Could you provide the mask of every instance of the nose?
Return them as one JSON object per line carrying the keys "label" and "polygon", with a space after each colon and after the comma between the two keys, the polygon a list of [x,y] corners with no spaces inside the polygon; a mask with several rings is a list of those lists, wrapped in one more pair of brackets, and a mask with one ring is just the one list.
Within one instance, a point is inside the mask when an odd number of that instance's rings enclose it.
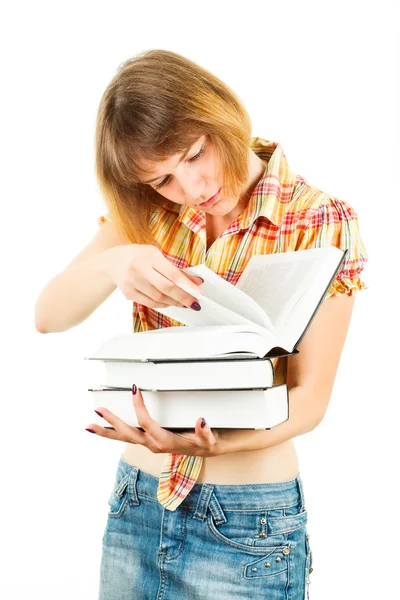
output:
{"label": "nose", "polygon": [[202,199],[205,187],[205,183],[200,176],[192,173],[188,173],[183,175],[178,179],[182,192],[185,202],[191,204],[199,204],[207,199]]}

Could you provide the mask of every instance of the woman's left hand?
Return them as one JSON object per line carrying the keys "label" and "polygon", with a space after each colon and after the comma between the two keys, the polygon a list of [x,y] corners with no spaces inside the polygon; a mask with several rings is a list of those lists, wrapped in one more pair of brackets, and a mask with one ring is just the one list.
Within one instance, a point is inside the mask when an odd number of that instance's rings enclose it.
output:
{"label": "woman's left hand", "polygon": [[132,393],[133,405],[136,413],[138,425],[143,428],[144,432],[135,427],[130,426],[107,409],[100,407],[96,410],[114,429],[108,429],[92,423],[89,427],[92,432],[103,437],[133,443],[142,444],[154,453],[180,453],[185,455],[194,456],[212,457],[218,455],[218,446],[219,434],[217,430],[212,431],[207,423],[201,428],[202,417],[198,419],[195,425],[195,433],[185,432],[175,434],[163,428],[154,420],[150,416],[144,403],[143,396],[138,388],[136,394]]}

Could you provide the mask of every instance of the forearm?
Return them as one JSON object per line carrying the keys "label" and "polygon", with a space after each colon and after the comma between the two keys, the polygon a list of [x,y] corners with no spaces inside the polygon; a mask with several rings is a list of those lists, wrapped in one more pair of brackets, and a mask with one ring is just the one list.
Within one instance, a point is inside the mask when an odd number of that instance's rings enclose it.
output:
{"label": "forearm", "polygon": [[35,307],[35,322],[37,330],[43,333],[61,332],[69,329],[82,322],[93,313],[95,309],[105,301],[117,287],[111,279],[107,272],[107,262],[112,248],[97,254],[82,262],[67,268],[48,282],[37,299]]}
{"label": "forearm", "polygon": [[237,452],[256,450],[273,446],[279,444],[292,438],[312,431],[320,422],[317,399],[311,397],[310,392],[301,387],[294,387],[289,390],[289,419],[283,423],[268,430],[230,430],[218,429],[219,437],[215,455],[227,454]]}

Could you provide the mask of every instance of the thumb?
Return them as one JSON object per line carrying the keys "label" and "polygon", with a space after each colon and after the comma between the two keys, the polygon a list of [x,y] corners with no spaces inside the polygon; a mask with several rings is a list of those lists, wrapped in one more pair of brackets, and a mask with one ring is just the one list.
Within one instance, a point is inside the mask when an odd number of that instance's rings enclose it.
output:
{"label": "thumb", "polygon": [[[184,272],[183,271],[184,276],[192,283],[195,284],[196,288],[197,291],[200,292],[201,295],[205,295],[203,291],[201,290],[199,286],[203,283],[204,283],[204,280],[200,277],[188,274]],[[191,287],[193,286],[188,286]]]}
{"label": "thumb", "polygon": [[204,280],[200,277],[188,274],[189,273],[185,273],[183,274],[191,280],[191,281],[197,285],[202,285],[200,284],[204,283]]}
{"label": "thumb", "polygon": [[[196,433],[197,433],[210,444],[214,444],[216,442],[216,438],[212,430],[204,418],[199,418],[196,423],[195,428]],[[204,427],[201,426],[204,421]]]}

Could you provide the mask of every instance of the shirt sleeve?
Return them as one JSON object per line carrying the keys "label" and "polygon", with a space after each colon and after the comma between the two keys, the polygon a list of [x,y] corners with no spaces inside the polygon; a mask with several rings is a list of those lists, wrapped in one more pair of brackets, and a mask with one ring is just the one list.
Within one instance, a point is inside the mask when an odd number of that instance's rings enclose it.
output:
{"label": "shirt sleeve", "polygon": [[333,295],[349,294],[353,295],[356,291],[369,288],[360,276],[368,260],[367,250],[360,235],[358,216],[352,207],[346,202],[333,197],[329,197],[319,206],[310,208],[305,213],[302,227],[303,233],[299,238],[296,250],[329,246],[334,246],[343,250],[349,250],[334,280],[326,293],[324,300]]}

